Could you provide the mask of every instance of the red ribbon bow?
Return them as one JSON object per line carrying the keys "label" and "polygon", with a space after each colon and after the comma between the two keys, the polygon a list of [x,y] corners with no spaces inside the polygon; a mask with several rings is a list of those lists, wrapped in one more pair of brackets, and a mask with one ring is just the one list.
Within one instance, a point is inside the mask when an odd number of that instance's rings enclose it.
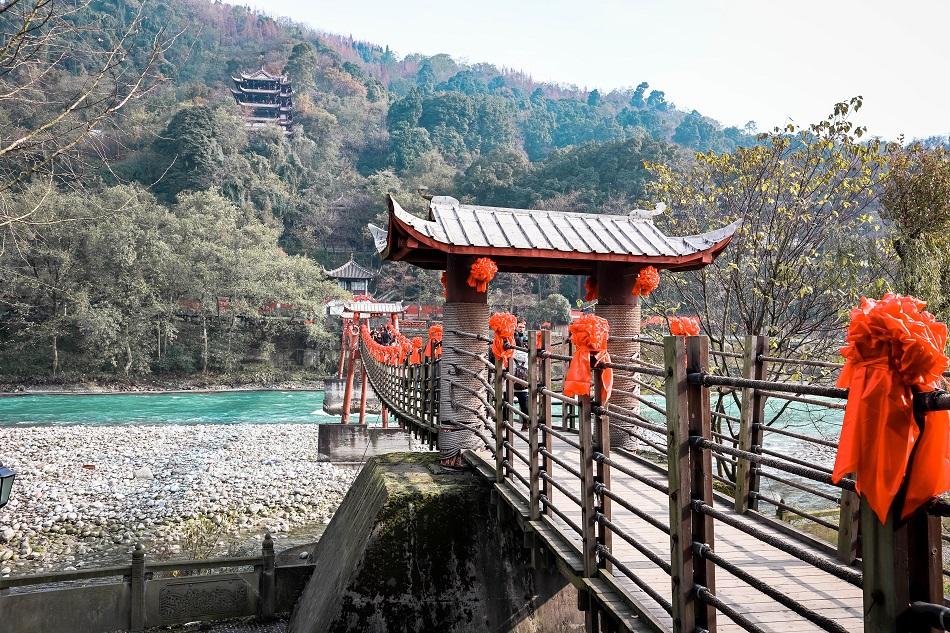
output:
{"label": "red ribbon bow", "polygon": [[[592,314],[585,314],[569,326],[570,335],[575,348],[564,382],[563,394],[569,397],[590,395],[592,383],[591,354],[594,354],[596,363],[610,363],[610,357],[607,351],[607,344],[609,336],[609,323],[604,319]],[[612,369],[606,367],[601,373],[603,396],[603,405],[609,400],[612,387]]]}
{"label": "red ribbon bow", "polygon": [[846,347],[842,348],[845,364],[837,385],[848,388],[849,392],[832,480],[836,482],[849,473],[856,473],[856,486],[883,524],[895,498],[906,482],[906,494],[901,515],[906,518],[922,505],[950,488],[950,411],[926,412],[923,433],[914,420],[913,397],[914,391],[930,391],[943,384],[942,373],[947,367],[948,359],[944,352],[947,340],[947,327],[922,309],[926,305],[917,299],[888,293],[879,301],[862,298],[860,307],[852,310]]}

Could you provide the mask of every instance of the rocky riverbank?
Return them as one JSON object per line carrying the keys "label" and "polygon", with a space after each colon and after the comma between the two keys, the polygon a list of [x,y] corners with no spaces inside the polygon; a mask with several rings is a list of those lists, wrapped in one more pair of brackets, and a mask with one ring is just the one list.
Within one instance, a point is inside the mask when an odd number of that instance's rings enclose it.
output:
{"label": "rocky riverbank", "polygon": [[265,529],[279,538],[289,536],[297,539],[315,536],[337,508],[356,472],[318,461],[317,430],[315,426],[284,424],[219,425],[0,427],[0,461],[17,472],[12,501],[0,511],[0,575],[19,574],[111,564],[124,559],[137,541],[145,544],[151,558],[195,558],[232,554],[258,546]]}

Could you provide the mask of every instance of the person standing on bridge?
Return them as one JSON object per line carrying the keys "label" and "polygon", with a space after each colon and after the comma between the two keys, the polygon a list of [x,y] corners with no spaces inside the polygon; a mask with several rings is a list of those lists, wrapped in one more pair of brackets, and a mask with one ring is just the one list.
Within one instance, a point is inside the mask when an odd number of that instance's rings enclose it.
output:
{"label": "person standing on bridge", "polygon": [[[515,378],[527,382],[528,378],[528,356],[527,352],[519,350],[515,350],[509,368]],[[518,407],[523,414],[521,430],[523,431],[527,430],[528,400],[528,386],[519,382],[515,382],[513,386],[514,395],[518,403]]]}
{"label": "person standing on bridge", "polygon": [[520,318],[517,323],[516,331],[514,337],[516,346],[527,348],[528,344],[526,321],[524,318]]}

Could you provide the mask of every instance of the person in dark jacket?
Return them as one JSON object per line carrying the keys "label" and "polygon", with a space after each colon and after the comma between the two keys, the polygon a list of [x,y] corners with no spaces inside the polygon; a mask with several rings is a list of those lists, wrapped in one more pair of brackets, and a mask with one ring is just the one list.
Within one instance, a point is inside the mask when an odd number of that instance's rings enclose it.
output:
{"label": "person in dark jacket", "polygon": [[514,337],[516,346],[527,348],[528,346],[528,340],[526,326],[526,321],[523,319],[519,319],[517,325]]}

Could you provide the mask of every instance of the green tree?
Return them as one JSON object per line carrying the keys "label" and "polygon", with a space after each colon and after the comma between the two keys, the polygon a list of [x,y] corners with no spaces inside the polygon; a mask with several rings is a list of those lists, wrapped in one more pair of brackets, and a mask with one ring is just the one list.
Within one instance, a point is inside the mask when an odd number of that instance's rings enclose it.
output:
{"label": "green tree", "polygon": [[315,77],[319,63],[316,51],[309,42],[300,42],[293,47],[283,71],[291,80],[296,92],[305,94],[316,89],[316,81]]}
{"label": "green tree", "polygon": [[154,144],[154,149],[159,162],[157,167],[164,170],[155,187],[156,193],[165,200],[173,200],[182,190],[198,191],[207,189],[215,183],[223,165],[224,153],[218,137],[224,132],[220,127],[213,111],[206,106],[194,106],[181,109],[175,114]]}
{"label": "green tree", "polygon": [[671,234],[697,233],[733,221],[742,222],[733,240],[714,266],[681,276],[664,277],[669,298],[684,305],[688,312],[699,315],[715,349],[741,349],[745,334],[765,334],[771,337],[774,350],[781,356],[833,354],[845,319],[862,293],[878,294],[881,290],[882,256],[886,257],[886,246],[876,230],[872,210],[885,165],[879,141],[860,142],[863,131],[847,118],[863,104],[860,97],[836,105],[832,115],[820,122],[801,129],[792,125],[761,135],[759,144],[730,153],[699,153],[695,162],[674,166],[652,164],[648,166],[658,179],[647,186],[654,199],[668,204],[677,211],[669,221]]}
{"label": "green tree", "polygon": [[645,92],[649,88],[649,84],[646,82],[641,82],[634,91],[629,102],[630,106],[637,109],[642,109],[646,107],[646,103],[644,99]]}
{"label": "green tree", "polygon": [[428,131],[420,127],[403,127],[398,129],[391,134],[390,145],[389,162],[398,170],[404,170],[408,169],[424,154],[432,149],[433,145]]}
{"label": "green tree", "polygon": [[929,149],[919,142],[904,148],[899,142],[888,147],[889,174],[884,185],[882,197],[883,215],[890,226],[894,250],[900,261],[897,276],[897,285],[900,292],[915,296],[927,302],[930,310],[945,321],[950,315],[950,237],[950,150],[940,147]]}

